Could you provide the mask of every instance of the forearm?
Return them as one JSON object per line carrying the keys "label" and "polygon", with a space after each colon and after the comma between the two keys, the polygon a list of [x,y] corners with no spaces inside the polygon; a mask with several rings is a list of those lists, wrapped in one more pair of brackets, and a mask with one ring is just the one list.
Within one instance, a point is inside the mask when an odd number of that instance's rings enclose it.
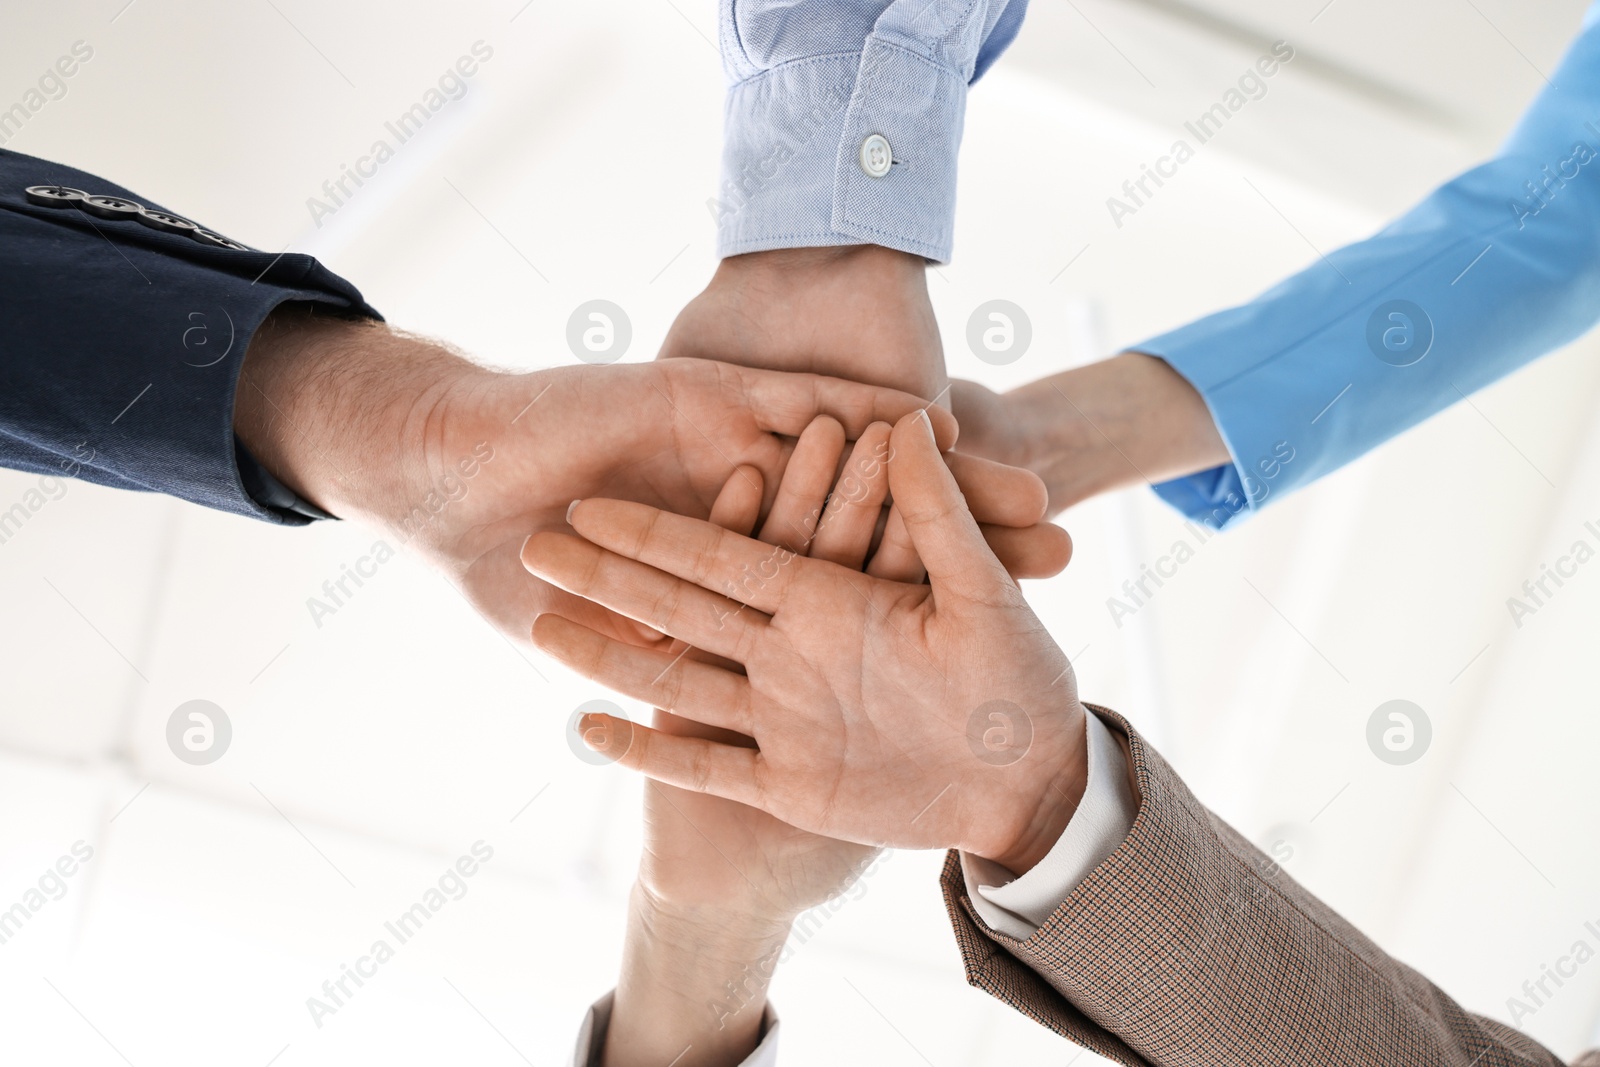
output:
{"label": "forearm", "polygon": [[993,422],[1014,437],[1010,444],[999,446],[1047,483],[1052,514],[1097,494],[1140,483],[1154,483],[1229,463],[1229,453],[1202,397],[1188,382],[1161,359],[1129,352],[1024,385],[1002,396],[1008,415]]}
{"label": "forearm", "polygon": [[450,393],[486,373],[438,344],[401,334],[378,322],[336,316],[302,305],[283,305],[271,315],[253,337],[240,374],[234,409],[234,432],[259,463],[298,495],[339,517],[381,519],[408,495],[408,486],[426,483],[427,444],[439,432],[431,416]]}
{"label": "forearm", "polygon": [[666,905],[637,885],[631,899],[623,961],[601,1062],[606,1067],[673,1064],[677,1067],[733,1067],[746,1059],[759,1043],[768,987],[789,930],[788,920],[742,916],[719,907],[688,908]]}

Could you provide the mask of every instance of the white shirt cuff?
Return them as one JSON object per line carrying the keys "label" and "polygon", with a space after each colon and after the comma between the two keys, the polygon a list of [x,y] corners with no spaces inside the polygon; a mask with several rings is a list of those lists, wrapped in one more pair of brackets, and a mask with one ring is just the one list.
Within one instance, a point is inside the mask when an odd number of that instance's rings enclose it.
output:
{"label": "white shirt cuff", "polygon": [[1127,838],[1137,813],[1137,804],[1127,774],[1127,764],[1122,749],[1103,722],[1092,712],[1086,713],[1087,781],[1082,801],[1061,837],[1048,853],[1031,871],[1019,878],[998,864],[963,852],[960,856],[968,894],[979,916],[991,929],[1019,940],[1029,940],[1083,880]]}
{"label": "white shirt cuff", "polygon": [[[608,993],[590,1007],[580,1029],[573,1059],[573,1067],[598,1067],[605,1036],[608,1031],[615,992]],[[761,1039],[758,1045],[739,1067],[775,1067],[777,1062],[778,1018],[770,1002],[765,1005],[761,1027]]]}

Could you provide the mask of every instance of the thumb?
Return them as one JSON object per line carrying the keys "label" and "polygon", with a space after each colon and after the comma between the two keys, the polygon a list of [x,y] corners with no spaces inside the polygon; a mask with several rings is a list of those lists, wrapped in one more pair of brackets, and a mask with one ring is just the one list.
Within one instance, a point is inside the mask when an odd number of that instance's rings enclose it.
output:
{"label": "thumb", "polygon": [[890,492],[913,545],[927,571],[936,599],[942,590],[967,599],[991,600],[1001,587],[1013,586],[1011,579],[989,547],[943,457],[926,416],[920,412],[901,419],[892,433],[889,466]]}

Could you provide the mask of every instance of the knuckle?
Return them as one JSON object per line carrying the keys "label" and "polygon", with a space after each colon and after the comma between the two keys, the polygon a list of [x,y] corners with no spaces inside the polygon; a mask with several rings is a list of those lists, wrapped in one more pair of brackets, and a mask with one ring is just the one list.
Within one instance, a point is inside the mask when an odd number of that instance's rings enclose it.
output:
{"label": "knuckle", "polygon": [[692,789],[698,792],[706,792],[710,784],[711,776],[710,749],[706,746],[696,746],[687,768],[689,781]]}
{"label": "knuckle", "polygon": [[665,710],[672,711],[678,708],[684,684],[684,672],[681,664],[677,664],[670,667],[659,687],[660,691],[658,697],[661,702],[660,706]]}
{"label": "knuckle", "polygon": [[676,628],[672,624],[678,613],[681,595],[677,584],[668,584],[656,598],[650,610],[650,624],[656,629],[664,633],[670,633]]}

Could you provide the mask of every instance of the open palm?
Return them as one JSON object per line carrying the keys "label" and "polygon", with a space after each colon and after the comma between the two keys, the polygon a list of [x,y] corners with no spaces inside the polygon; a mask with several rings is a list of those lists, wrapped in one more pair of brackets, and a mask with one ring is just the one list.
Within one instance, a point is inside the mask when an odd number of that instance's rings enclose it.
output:
{"label": "open palm", "polygon": [[1059,835],[1082,793],[1084,722],[1069,664],[1028,607],[1017,586],[985,543],[940,455],[926,418],[904,419],[894,432],[889,475],[898,515],[929,574],[928,586],[883,580],[822,560],[775,556],[771,547],[712,526],[621,501],[587,500],[571,516],[582,539],[554,533],[532,538],[523,553],[529,568],[557,586],[744,666],[745,673],[625,646],[570,620],[545,615],[535,624],[535,644],[613,688],[754,739],[756,749],[634,728],[619,759],[661,781],[750,804],[806,830],[873,845],[960,847],[1006,865],[1027,868]]}

